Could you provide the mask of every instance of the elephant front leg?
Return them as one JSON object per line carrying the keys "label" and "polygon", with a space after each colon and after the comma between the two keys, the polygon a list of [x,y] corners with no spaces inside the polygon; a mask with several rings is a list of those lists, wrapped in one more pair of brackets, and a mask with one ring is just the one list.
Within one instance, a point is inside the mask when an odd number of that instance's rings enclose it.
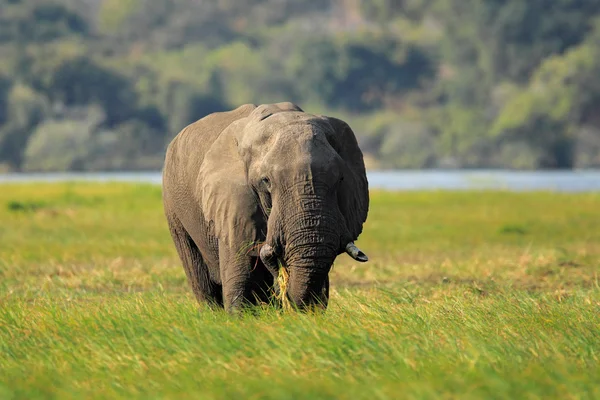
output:
{"label": "elephant front leg", "polygon": [[222,250],[220,249],[219,254],[224,306],[227,311],[232,312],[240,309],[245,305],[255,304],[253,289],[253,276],[252,272],[256,262],[257,258],[253,257],[228,249]]}

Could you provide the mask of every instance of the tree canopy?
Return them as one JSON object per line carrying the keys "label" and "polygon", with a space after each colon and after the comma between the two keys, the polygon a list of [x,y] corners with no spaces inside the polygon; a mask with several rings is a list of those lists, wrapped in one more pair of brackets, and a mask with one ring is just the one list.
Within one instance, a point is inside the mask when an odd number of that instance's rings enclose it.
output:
{"label": "tree canopy", "polygon": [[186,125],[210,113],[236,107],[242,104],[293,100],[307,111],[341,117],[353,126],[370,166],[388,168],[482,167],[489,168],[577,168],[600,167],[600,3],[596,0],[341,0],[214,0],[0,0],[0,170],[66,170],[159,169],[167,143]]}

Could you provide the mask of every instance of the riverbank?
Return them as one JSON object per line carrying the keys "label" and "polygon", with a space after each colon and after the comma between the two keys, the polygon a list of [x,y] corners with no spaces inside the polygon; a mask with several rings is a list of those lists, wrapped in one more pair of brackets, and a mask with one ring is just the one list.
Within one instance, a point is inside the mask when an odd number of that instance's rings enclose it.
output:
{"label": "riverbank", "polygon": [[[499,190],[520,192],[525,191],[590,192],[600,192],[600,170],[524,171],[490,170],[398,170],[382,171],[374,170],[368,172],[369,187],[373,189],[380,189],[406,191],[425,190]],[[141,172],[46,173],[20,173],[0,174],[0,183],[37,182],[71,182],[75,181],[90,182],[121,182],[161,184],[161,173],[157,171]]]}

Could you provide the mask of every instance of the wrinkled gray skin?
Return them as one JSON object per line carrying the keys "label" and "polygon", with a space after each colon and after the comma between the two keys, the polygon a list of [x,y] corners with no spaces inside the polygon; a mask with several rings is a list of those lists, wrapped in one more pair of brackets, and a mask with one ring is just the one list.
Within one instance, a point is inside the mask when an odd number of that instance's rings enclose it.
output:
{"label": "wrinkled gray skin", "polygon": [[246,304],[268,301],[278,274],[279,261],[289,269],[287,298],[301,309],[313,305],[327,306],[329,291],[328,273],[336,257],[346,251],[359,261],[366,261],[366,256],[356,248],[347,251],[345,247],[359,236],[367,216],[369,202],[368,187],[362,155],[353,132],[347,124],[338,119],[308,114],[290,102],[268,105],[244,105],[232,111],[212,114],[186,127],[168,146],[163,174],[163,199],[165,212],[172,237],[195,295],[199,301],[212,303],[233,311]]}

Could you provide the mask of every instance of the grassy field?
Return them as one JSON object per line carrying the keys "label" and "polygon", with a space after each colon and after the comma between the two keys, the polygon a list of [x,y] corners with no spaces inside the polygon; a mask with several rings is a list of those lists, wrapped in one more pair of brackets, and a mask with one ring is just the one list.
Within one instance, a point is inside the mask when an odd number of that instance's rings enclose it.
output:
{"label": "grassy field", "polygon": [[370,263],[358,264],[340,255],[332,273],[331,308],[325,314],[307,315],[263,309],[257,315],[236,317],[199,307],[191,295],[163,219],[160,187],[119,184],[74,184],[0,185],[0,398],[169,398],[376,399],[399,398],[550,398],[571,399],[600,398],[600,194],[507,193],[503,192],[427,193],[373,193],[369,219],[358,245],[370,256]]}

